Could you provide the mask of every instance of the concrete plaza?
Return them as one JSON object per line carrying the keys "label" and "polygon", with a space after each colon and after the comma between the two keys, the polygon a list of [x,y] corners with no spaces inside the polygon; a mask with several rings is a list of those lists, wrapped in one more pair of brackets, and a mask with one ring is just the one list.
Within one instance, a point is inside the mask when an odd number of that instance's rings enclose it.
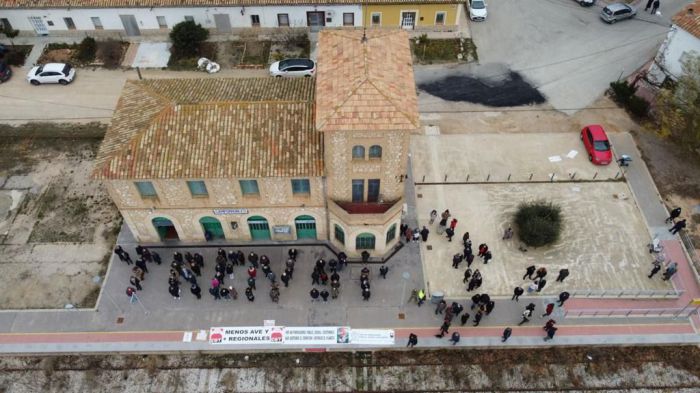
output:
{"label": "concrete plaza", "polygon": [[489,182],[549,181],[554,173],[553,181],[570,180],[572,175],[577,180],[605,180],[615,178],[619,171],[618,165],[597,166],[590,164],[587,154],[577,132],[566,133],[476,134],[421,136],[412,136],[411,141],[411,156],[415,183],[438,183]]}

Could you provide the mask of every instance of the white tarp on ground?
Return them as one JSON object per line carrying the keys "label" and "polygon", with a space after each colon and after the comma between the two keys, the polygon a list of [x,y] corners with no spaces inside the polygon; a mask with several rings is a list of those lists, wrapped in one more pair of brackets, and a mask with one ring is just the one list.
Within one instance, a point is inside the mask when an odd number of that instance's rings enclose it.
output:
{"label": "white tarp on ground", "polygon": [[209,343],[214,345],[225,344],[276,344],[299,345],[321,345],[354,344],[377,345],[394,345],[394,330],[388,329],[352,329],[348,327],[289,327],[267,326],[265,327],[214,327],[210,328]]}
{"label": "white tarp on ground", "polygon": [[141,42],[131,67],[150,68],[160,68],[167,67],[169,60],[171,43],[159,42]]}

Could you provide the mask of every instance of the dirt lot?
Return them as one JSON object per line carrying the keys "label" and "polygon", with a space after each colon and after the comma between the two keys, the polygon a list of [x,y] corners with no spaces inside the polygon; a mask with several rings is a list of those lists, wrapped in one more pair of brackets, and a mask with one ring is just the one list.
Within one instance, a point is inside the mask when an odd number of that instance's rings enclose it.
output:
{"label": "dirt lot", "polygon": [[682,207],[682,217],[688,219],[688,229],[696,249],[700,247],[700,156],[692,154],[681,149],[671,141],[660,137],[648,126],[633,134],[638,145],[661,194],[670,210],[678,206]]}
{"label": "dirt lot", "polygon": [[384,351],[370,352],[210,354],[82,356],[42,357],[0,357],[0,385],[5,393],[86,391],[95,392],[149,392],[153,391],[186,392],[343,392],[358,391],[385,392],[528,391],[640,391],[693,392],[700,386],[700,369],[696,361],[700,354],[697,347],[612,348],[572,348],[489,350]]}
{"label": "dirt lot", "polygon": [[4,257],[0,262],[0,273],[6,280],[5,290],[0,292],[0,307],[4,309],[45,308],[60,308],[69,303],[79,307],[93,307],[100,287],[94,280],[95,275],[104,278],[111,246],[114,242],[121,224],[120,216],[101,184],[89,179],[95,155],[104,131],[104,126],[91,125],[81,126],[53,126],[34,124],[17,129],[6,126],[0,128],[0,191],[16,197],[11,204],[0,203],[0,252]]}

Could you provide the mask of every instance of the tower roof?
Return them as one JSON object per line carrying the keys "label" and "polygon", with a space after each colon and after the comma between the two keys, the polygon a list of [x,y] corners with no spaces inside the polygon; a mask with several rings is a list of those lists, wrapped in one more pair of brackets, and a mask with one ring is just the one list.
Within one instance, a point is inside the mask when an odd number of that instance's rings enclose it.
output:
{"label": "tower roof", "polygon": [[402,30],[390,30],[370,29],[366,31],[364,40],[362,30],[324,30],[319,33],[316,96],[316,129],[320,131],[369,131],[412,130],[419,127],[416,90],[412,66],[412,59],[408,34]]}

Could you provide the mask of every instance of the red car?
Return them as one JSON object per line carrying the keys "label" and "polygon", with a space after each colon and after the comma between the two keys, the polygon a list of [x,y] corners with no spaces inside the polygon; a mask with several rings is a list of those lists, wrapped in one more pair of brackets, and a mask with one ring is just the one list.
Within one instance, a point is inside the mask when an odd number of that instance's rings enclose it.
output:
{"label": "red car", "polygon": [[612,160],[612,155],[611,146],[607,136],[601,125],[588,125],[582,129],[580,137],[584,144],[585,148],[588,153],[588,157],[591,162],[598,165],[608,165]]}

